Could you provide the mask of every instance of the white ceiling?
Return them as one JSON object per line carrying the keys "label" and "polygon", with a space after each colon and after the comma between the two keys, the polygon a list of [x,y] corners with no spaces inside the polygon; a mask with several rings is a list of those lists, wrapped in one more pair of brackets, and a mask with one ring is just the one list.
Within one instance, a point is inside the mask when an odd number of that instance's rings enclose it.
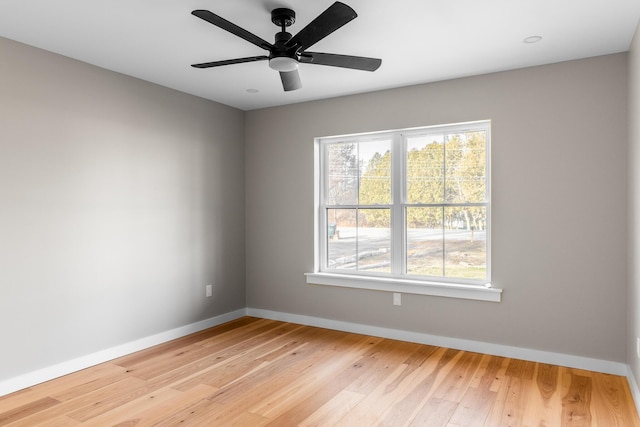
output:
{"label": "white ceiling", "polygon": [[[342,0],[358,12],[357,18],[313,46],[312,51],[382,58],[382,66],[374,73],[301,63],[299,71],[304,88],[284,93],[277,71],[268,68],[266,61],[195,70],[189,64],[265,54],[263,50],[190,14],[193,9],[207,9],[271,42],[278,29],[270,20],[270,11],[278,6],[294,9],[298,18],[288,32],[294,34],[332,4],[333,0],[70,0],[0,0],[0,36],[28,44],[112,70],[245,110],[364,92],[627,51],[640,17],[640,0]],[[543,36],[538,44],[525,44],[522,40],[530,36]],[[257,89],[258,93],[249,93],[246,89]]]}

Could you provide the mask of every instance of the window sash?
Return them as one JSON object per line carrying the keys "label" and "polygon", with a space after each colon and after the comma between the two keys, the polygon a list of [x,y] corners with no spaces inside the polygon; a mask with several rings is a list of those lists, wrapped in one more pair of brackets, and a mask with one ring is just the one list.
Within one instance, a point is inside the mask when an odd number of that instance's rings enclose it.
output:
{"label": "window sash", "polygon": [[[318,138],[319,156],[319,195],[318,236],[318,267],[315,271],[363,276],[377,276],[442,282],[484,285],[491,278],[490,257],[491,216],[490,201],[490,121],[483,121],[451,125],[437,126],[426,128],[342,137]],[[466,279],[458,277],[423,276],[407,273],[407,234],[406,213],[408,208],[418,208],[420,207],[481,207],[486,209],[486,240],[485,245],[486,277],[482,279]],[[485,157],[484,178],[485,200],[481,202],[429,203],[407,203],[407,142],[409,138],[439,134],[451,135],[467,132],[480,132],[485,132]],[[327,204],[328,176],[328,146],[337,143],[353,143],[358,144],[391,139],[391,204]],[[390,209],[391,271],[387,273],[357,270],[331,269],[328,265],[329,244],[328,229],[328,212],[332,209],[352,209],[356,210],[373,209]],[[360,171],[357,178],[360,180]]]}

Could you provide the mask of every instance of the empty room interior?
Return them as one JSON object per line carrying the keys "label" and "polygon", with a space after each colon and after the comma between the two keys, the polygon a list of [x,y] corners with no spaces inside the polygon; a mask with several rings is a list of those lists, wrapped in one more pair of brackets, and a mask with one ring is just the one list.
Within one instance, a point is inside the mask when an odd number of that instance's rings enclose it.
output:
{"label": "empty room interior", "polygon": [[[640,216],[640,4],[630,0],[528,4],[460,2],[278,1],[96,2],[1,1],[0,6],[0,335],[0,425],[119,425],[176,425],[178,413],[194,425],[544,425],[640,425]],[[465,183],[454,186],[455,147],[468,162],[478,134],[483,137],[471,187],[481,196],[463,196]],[[440,171],[427,178],[415,171],[411,158],[440,148]],[[433,202],[413,195],[433,184],[442,186],[442,200]],[[91,412],[88,408],[115,395],[131,396],[111,409]],[[342,156],[344,173],[332,169],[339,149]],[[366,201],[366,188],[387,188]],[[252,58],[227,65],[205,62]],[[423,267],[428,251],[436,266]],[[374,169],[390,158],[386,172]],[[312,31],[319,40],[303,40]]]}

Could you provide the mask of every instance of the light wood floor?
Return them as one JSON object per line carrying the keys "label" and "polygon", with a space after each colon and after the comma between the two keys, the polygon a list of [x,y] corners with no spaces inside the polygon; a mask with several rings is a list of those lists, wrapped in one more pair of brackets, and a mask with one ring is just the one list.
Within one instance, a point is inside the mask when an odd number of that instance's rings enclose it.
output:
{"label": "light wood floor", "polygon": [[381,425],[390,426],[640,426],[631,395],[624,377],[603,374],[474,353],[247,317],[30,388],[0,398],[0,425],[21,426],[176,426],[321,426],[336,425],[353,427]]}

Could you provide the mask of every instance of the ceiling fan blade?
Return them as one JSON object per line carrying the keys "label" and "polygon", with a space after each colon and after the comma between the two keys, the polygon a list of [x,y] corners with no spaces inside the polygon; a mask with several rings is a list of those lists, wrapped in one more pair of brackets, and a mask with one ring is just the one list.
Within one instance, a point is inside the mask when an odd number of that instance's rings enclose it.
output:
{"label": "ceiling fan blade", "polygon": [[382,63],[381,59],[365,57],[324,53],[308,52],[303,52],[300,57],[299,62],[305,63],[330,66],[354,69],[368,71],[374,71],[378,69]]}
{"label": "ceiling fan blade", "polygon": [[254,57],[249,57],[234,59],[217,61],[195,64],[190,65],[195,68],[208,68],[227,65],[258,61],[264,60],[268,60],[270,58],[267,56],[252,56]]}
{"label": "ceiling fan blade", "polygon": [[336,2],[332,5],[301,30],[286,43],[286,47],[290,48],[297,46],[299,51],[303,51],[352,20],[358,16],[352,8],[341,2]]}
{"label": "ceiling fan blade", "polygon": [[214,25],[248,41],[257,46],[266,50],[270,50],[274,47],[272,44],[246,30],[207,10],[193,10],[192,14]]}
{"label": "ceiling fan blade", "polygon": [[298,70],[295,70],[287,72],[279,72],[284,90],[287,91],[291,91],[299,89],[302,87],[301,80],[300,81]]}

